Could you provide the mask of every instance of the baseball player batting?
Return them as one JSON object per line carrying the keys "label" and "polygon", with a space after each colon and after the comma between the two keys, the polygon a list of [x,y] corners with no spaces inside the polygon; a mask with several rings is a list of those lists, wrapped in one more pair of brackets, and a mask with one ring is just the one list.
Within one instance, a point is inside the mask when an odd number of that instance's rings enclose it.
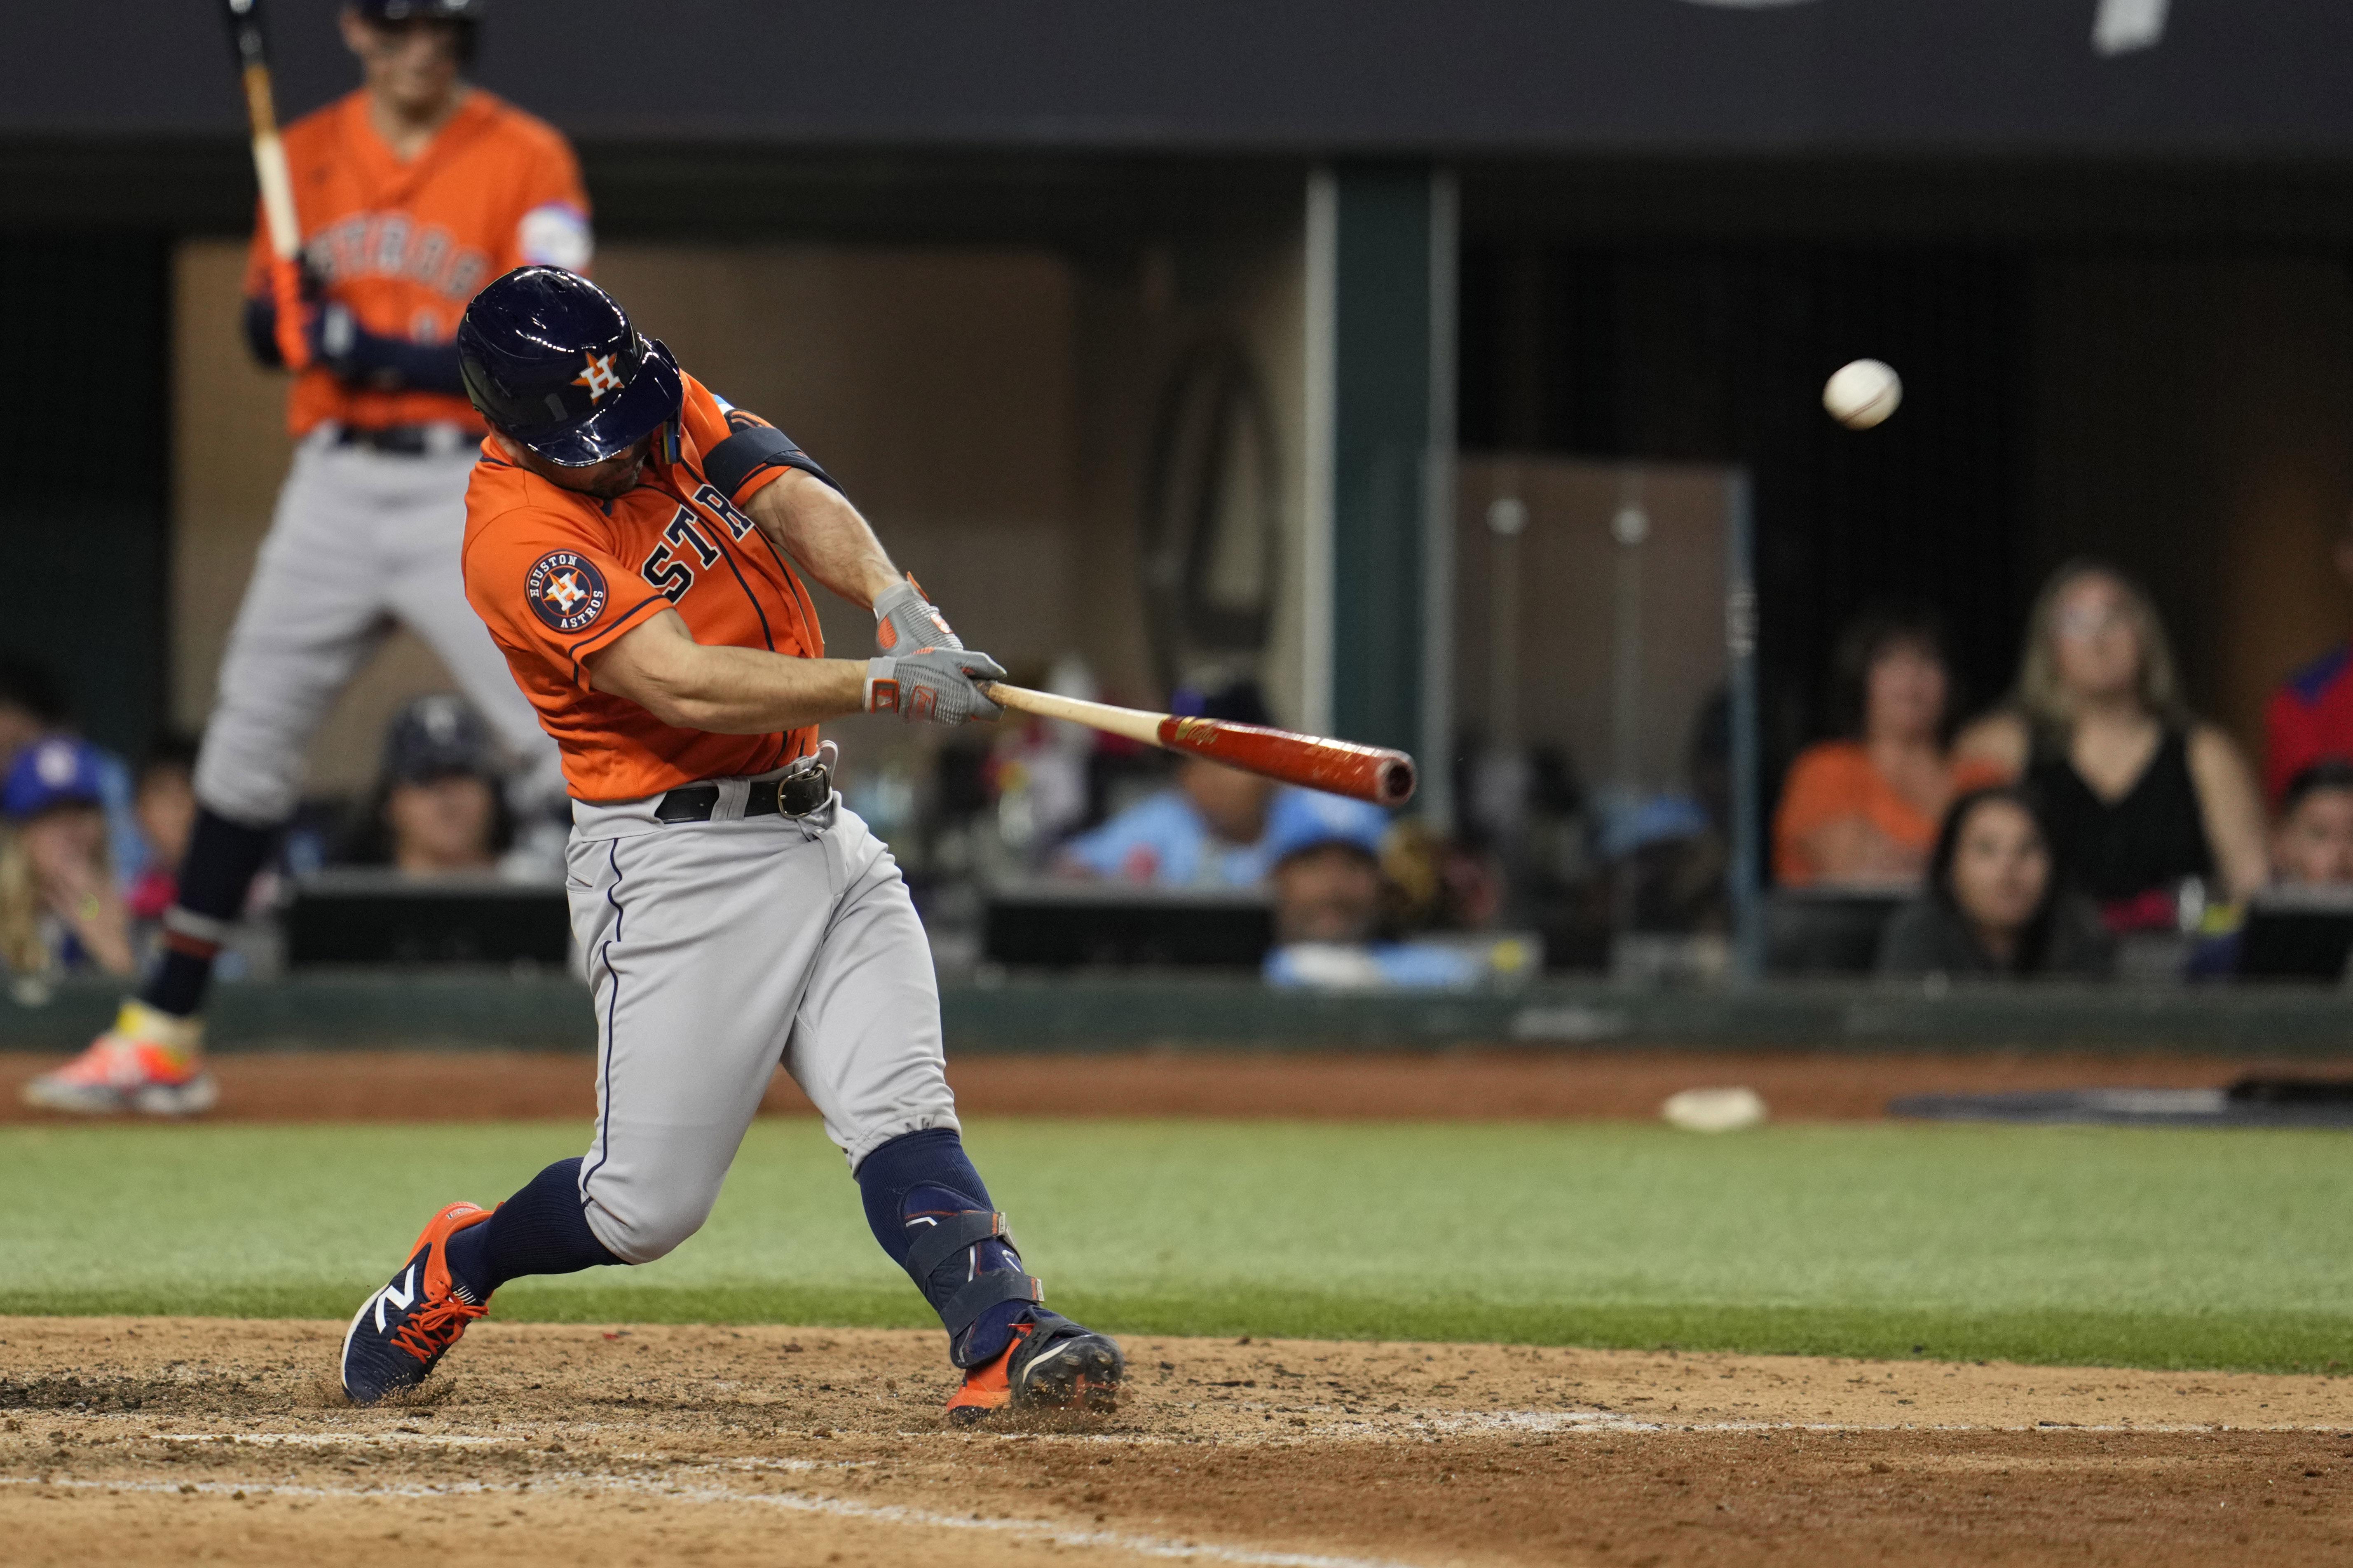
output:
{"label": "baseball player batting", "polygon": [[[494,1211],[456,1202],[431,1216],[396,1275],[354,1314],[342,1352],[342,1386],[359,1404],[420,1383],[509,1279],[660,1258],[702,1226],[779,1059],[815,1104],[859,1183],[870,1226],[940,1316],[962,1384],[947,1403],[953,1421],[1020,1406],[1109,1408],[1124,1367],[1113,1341],[1049,1310],[959,1140],[927,941],[893,858],[836,794],[819,721],[864,710],[949,726],[998,713],[976,684],[1004,675],[995,660],[963,647],[821,468],[781,432],[704,389],[593,283],[556,268],[522,268],[487,287],[467,310],[457,340],[467,389],[490,425],[469,490],[462,567],[467,595],[560,752],[574,806],[567,882],[575,934],[588,963],[599,1036],[596,1123],[586,1155],[550,1165]],[[879,658],[828,660],[809,598],[787,557],[830,591],[875,613]]]}
{"label": "baseball player batting", "polygon": [[456,565],[480,421],[464,395],[452,334],[466,303],[487,280],[525,262],[583,268],[592,245],[576,161],[556,131],[463,81],[484,0],[357,0],[342,13],[343,38],[364,65],[364,86],[288,127],[283,142],[302,231],[303,319],[283,331],[267,222],[258,222],[247,286],[247,336],[265,364],[298,360],[288,406],[297,452],[231,635],[194,782],[201,810],[164,928],[163,957],[111,1029],[71,1063],[26,1087],[32,1103],[65,1111],[183,1114],[208,1110],[217,1092],[201,1060],[201,1006],[216,956],[297,800],[306,748],[331,703],[396,620],[427,640],[522,767],[515,796],[523,807],[559,804],[557,756],[465,601]]}

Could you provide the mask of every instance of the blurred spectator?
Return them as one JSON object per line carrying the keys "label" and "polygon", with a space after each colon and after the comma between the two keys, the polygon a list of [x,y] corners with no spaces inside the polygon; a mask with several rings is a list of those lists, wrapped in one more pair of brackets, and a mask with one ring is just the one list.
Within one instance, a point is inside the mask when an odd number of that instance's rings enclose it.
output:
{"label": "blurred spectator", "polygon": [[[1174,785],[1157,792],[1063,846],[1059,858],[1062,869],[1074,874],[1163,886],[1251,887],[1264,880],[1274,861],[1268,849],[1272,824],[1298,814],[1311,793],[1277,785],[1271,781],[1191,755],[1179,760]],[[1176,711],[1239,722],[1264,724],[1271,721],[1256,685],[1244,681],[1195,702],[1177,699]]]}
{"label": "blurred spectator", "polygon": [[2285,787],[2280,820],[2272,838],[2272,862],[2275,880],[2284,885],[2316,886],[2353,884],[2353,763],[2333,756],[2301,769]]}
{"label": "blurred spectator", "polygon": [[2172,927],[2208,900],[2240,901],[2263,885],[2268,870],[2262,804],[2253,774],[2233,743],[2219,729],[2190,715],[2179,700],[2170,649],[2153,604],[2139,587],[2109,566],[2079,561],[2061,568],[2047,583],[2031,611],[2017,689],[2008,706],[1965,731],[1956,751],[1962,757],[1988,762],[2034,785],[2063,877],[2101,902],[2109,928],[2121,931]]}
{"label": "blurred spectator", "polygon": [[1314,942],[1365,943],[1379,932],[1385,905],[1381,852],[1388,820],[1378,807],[1336,796],[1320,795],[1313,798],[1314,810],[1288,818],[1278,832],[1270,835],[1266,847],[1272,861],[1271,880],[1275,900],[1275,930],[1277,943]]}
{"label": "blurred spectator", "polygon": [[175,895],[178,871],[192,834],[197,807],[192,784],[198,742],[187,737],[169,734],[153,745],[136,775],[132,807],[146,852],[144,866],[130,884],[129,906],[133,918],[144,921],[160,921]]}
{"label": "blurred spectator", "polygon": [[1941,626],[1926,612],[1883,609],[1861,616],[1842,635],[1835,659],[1836,703],[1841,738],[1815,744],[1800,753],[1788,773],[1774,828],[1774,879],[1781,886],[1901,889],[1919,887],[1939,821],[1956,792],[1995,781],[2000,771],[1981,760],[1955,766],[1947,754],[1951,683]]}
{"label": "blurred spectator", "polygon": [[415,699],[396,714],[387,731],[382,773],[348,858],[359,863],[388,865],[404,875],[418,877],[496,869],[513,837],[513,821],[503,796],[489,731],[473,710],[456,694],[438,693]]}
{"label": "blurred spectator", "polygon": [[2043,975],[2106,976],[2114,965],[2113,943],[2088,901],[2061,890],[2047,837],[2031,794],[2017,786],[1989,786],[1962,795],[1950,808],[1933,848],[1924,893],[1895,914],[1882,940],[1877,968],[1889,976],[2016,977]]}
{"label": "blurred spectator", "polygon": [[[990,761],[997,799],[998,833],[1005,845],[1033,862],[1089,817],[1092,789],[1091,762],[1098,742],[1098,732],[1074,722],[1009,714],[999,722]],[[1065,652],[1048,671],[1042,688],[1054,694],[1091,701],[1102,700],[1100,686],[1082,656]]]}
{"label": "blurred spectator", "polygon": [[[34,741],[46,734],[71,731],[77,727],[60,685],[49,667],[17,656],[0,655],[0,773]],[[146,852],[132,807],[132,783],[130,768],[112,752],[95,748],[101,803],[108,819],[109,847],[118,879],[128,881],[143,868]]]}
{"label": "blurred spectator", "polygon": [[[2274,691],[2266,710],[2265,789],[2270,799],[2283,810],[2293,781],[2323,759],[2353,760],[2353,640],[2341,643],[2288,677]],[[2348,516],[2347,527],[2337,537],[2332,555],[2337,572],[2349,584],[2353,584],[2353,516]]]}
{"label": "blurred spectator", "polygon": [[100,775],[103,759],[96,748],[70,737],[48,736],[19,748],[0,785],[0,955],[19,975],[41,975],[93,968],[125,976],[136,967],[128,912],[111,864]]}
{"label": "blurred spectator", "polygon": [[1269,831],[1264,847],[1271,860],[1277,945],[1266,959],[1265,977],[1275,985],[1448,987],[1477,984],[1489,971],[1480,951],[1432,942],[1387,940],[1386,917],[1396,904],[1383,868],[1384,844],[1391,825],[1381,808],[1344,797],[1302,793],[1301,809],[1283,812]]}

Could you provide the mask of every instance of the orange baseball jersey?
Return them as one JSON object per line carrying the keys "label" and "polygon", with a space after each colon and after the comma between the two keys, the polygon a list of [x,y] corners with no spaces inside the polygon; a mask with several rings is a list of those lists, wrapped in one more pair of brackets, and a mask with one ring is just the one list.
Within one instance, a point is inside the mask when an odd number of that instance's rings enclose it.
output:
{"label": "orange baseball jersey", "polygon": [[[474,293],[516,266],[535,262],[585,272],[591,247],[587,204],[575,159],[560,132],[476,87],[414,161],[402,163],[370,125],[365,91],[356,91],[294,121],[283,133],[308,267],[368,332],[418,342],[448,342]],[[324,367],[314,366],[297,376],[289,395],[289,424],[298,438],[325,420],[364,428],[449,421],[479,433],[482,423],[464,397],[429,391],[385,391],[347,385]],[[248,297],[267,296],[272,255],[265,225],[258,219],[245,285]]]}
{"label": "orange baseball jersey", "polygon": [[822,658],[823,638],[810,597],[783,555],[740,509],[789,467],[823,473],[756,416],[733,408],[682,372],[683,412],[678,460],[662,461],[660,438],[637,488],[610,502],[565,489],[509,462],[488,439],[470,485],[462,566],[467,595],[559,749],[570,795],[589,802],[638,800],[696,780],[762,773],[816,749],[816,726],[776,735],[723,735],[669,726],[629,699],[593,690],[579,661],[667,605],[677,608],[698,642]]}

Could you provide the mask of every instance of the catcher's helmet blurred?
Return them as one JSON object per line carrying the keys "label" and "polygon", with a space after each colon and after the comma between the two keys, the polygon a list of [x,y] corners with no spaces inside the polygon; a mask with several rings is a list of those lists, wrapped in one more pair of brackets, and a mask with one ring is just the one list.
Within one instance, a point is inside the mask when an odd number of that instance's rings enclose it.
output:
{"label": "catcher's helmet blurred", "polygon": [[459,50],[461,60],[471,61],[479,45],[480,26],[488,9],[487,0],[353,0],[354,9],[364,18],[381,24],[396,25],[416,20],[441,20],[466,24],[459,29]]}
{"label": "catcher's helmet blurred", "polygon": [[436,19],[480,23],[488,10],[486,0],[354,0],[354,8],[364,16],[378,22],[401,22],[415,19]]}
{"label": "catcher's helmet blurred", "polygon": [[455,336],[462,376],[470,401],[492,426],[535,454],[563,467],[585,467],[614,456],[681,415],[682,388],[678,364],[663,343],[640,336],[617,303],[588,279],[557,268],[533,266],[515,269],[489,285],[470,303]]}

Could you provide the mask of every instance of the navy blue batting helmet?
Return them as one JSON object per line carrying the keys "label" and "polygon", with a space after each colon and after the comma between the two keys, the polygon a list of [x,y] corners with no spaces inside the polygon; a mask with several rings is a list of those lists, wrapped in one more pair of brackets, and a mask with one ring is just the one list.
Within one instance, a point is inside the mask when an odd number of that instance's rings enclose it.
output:
{"label": "navy blue batting helmet", "polygon": [[363,16],[375,21],[396,23],[417,19],[436,19],[480,23],[487,9],[486,0],[354,0],[355,9]]}
{"label": "navy blue batting helmet", "polygon": [[593,282],[558,268],[533,266],[515,269],[483,289],[467,307],[455,339],[469,399],[492,426],[535,454],[562,467],[585,467],[612,457],[681,415],[682,389],[680,369],[666,345],[638,334],[622,308]]}
{"label": "navy blue batting helmet", "polygon": [[458,52],[461,63],[471,64],[478,51],[480,26],[487,9],[487,0],[352,0],[359,15],[380,25],[396,26],[417,20],[436,20],[462,24],[458,30]]}

